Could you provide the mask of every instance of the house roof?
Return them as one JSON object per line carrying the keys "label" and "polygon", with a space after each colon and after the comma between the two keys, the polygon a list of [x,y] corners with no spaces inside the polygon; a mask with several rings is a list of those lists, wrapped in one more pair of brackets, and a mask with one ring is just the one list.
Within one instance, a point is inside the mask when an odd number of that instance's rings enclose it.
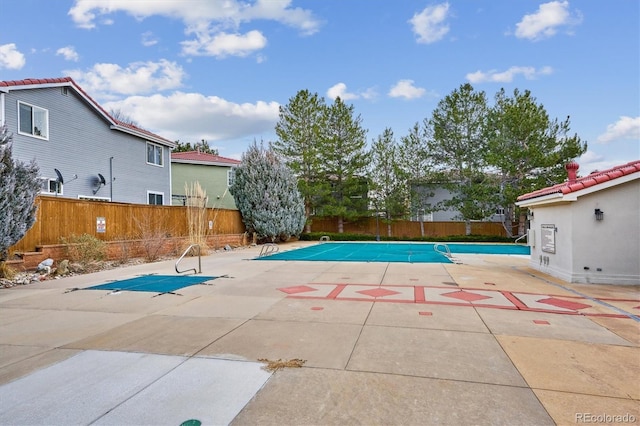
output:
{"label": "house roof", "polygon": [[[640,160],[636,160],[626,164],[614,167],[606,170],[594,172],[586,176],[566,181],[566,182],[521,195],[517,198],[517,202],[521,202],[547,196],[557,195],[562,196],[590,188],[593,190],[598,190],[615,183],[619,179],[637,173],[640,178]],[[573,167],[577,169],[577,165]],[[622,183],[623,179],[619,181]]]}
{"label": "house roof", "polygon": [[0,93],[4,93],[14,90],[19,90],[39,88],[58,87],[66,86],[71,87],[91,106],[110,123],[112,129],[117,130],[173,148],[177,144],[149,131],[128,123],[118,120],[113,117],[78,85],[71,77],[60,77],[58,78],[48,78],[40,79],[30,78],[21,80],[5,81],[0,81]]}
{"label": "house roof", "polygon": [[240,165],[241,161],[212,154],[195,151],[188,151],[186,152],[173,152],[171,155],[171,161],[177,163],[200,164],[204,165],[231,166],[235,166]]}

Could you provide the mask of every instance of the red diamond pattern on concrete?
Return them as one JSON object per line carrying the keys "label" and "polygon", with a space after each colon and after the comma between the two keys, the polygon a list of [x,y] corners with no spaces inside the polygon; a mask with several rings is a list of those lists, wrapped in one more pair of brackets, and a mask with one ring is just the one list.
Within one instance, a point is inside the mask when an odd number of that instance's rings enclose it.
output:
{"label": "red diamond pattern on concrete", "polygon": [[399,294],[399,292],[381,288],[376,288],[378,289],[374,289],[358,291],[356,292],[358,293],[376,298]]}
{"label": "red diamond pattern on concrete", "polygon": [[539,300],[537,302],[558,307],[561,308],[573,310],[578,310],[591,307],[591,305],[560,299],[555,298],[553,297]]}
{"label": "red diamond pattern on concrete", "polygon": [[482,295],[461,290],[461,291],[452,292],[448,293],[443,293],[442,296],[449,297],[469,302],[473,302],[486,299],[490,299],[492,297]]}
{"label": "red diamond pattern on concrete", "polygon": [[281,291],[288,294],[294,294],[306,292],[317,291],[317,289],[304,285],[300,285],[302,286],[296,286],[283,288],[279,288],[277,289]]}

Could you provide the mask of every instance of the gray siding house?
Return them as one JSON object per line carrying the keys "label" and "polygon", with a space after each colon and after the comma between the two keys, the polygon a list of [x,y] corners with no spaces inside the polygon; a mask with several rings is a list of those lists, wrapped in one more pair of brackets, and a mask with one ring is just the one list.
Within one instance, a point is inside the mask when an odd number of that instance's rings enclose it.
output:
{"label": "gray siding house", "polygon": [[[411,220],[417,221],[434,222],[441,222],[460,221],[460,212],[452,208],[440,207],[441,204],[453,198],[454,194],[442,184],[438,183],[423,183],[419,184],[412,184],[411,189],[414,199],[415,205],[420,206],[417,212],[413,211]],[[502,222],[504,219],[504,209],[497,206],[494,214],[484,219],[484,221],[491,222]]]}
{"label": "gray siding house", "polygon": [[48,79],[30,79],[14,81],[0,81],[0,125],[5,124],[13,135],[13,158],[25,162],[35,160],[39,168],[42,185],[41,194],[78,199],[90,199],[141,204],[171,204],[171,169],[170,150],[175,146],[173,142],[147,131],[115,119],[108,113],[69,77]]}

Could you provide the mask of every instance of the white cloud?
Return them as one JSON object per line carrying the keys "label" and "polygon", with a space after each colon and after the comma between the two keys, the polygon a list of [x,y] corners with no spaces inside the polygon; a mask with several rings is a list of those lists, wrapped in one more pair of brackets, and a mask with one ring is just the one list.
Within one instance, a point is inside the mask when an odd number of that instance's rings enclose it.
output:
{"label": "white cloud", "polygon": [[95,64],[89,71],[73,70],[64,71],[67,75],[71,76],[82,88],[96,98],[109,98],[116,94],[129,95],[142,94],[173,89],[181,87],[185,74],[184,70],[177,63],[164,60],[157,62],[141,62],[133,63],[124,69],[116,64],[103,63]]}
{"label": "white cloud", "polygon": [[553,73],[553,69],[548,66],[543,67],[537,70],[533,67],[514,66],[505,71],[499,72],[495,70],[491,70],[486,72],[479,70],[473,73],[468,73],[465,78],[471,83],[495,82],[500,83],[506,83],[511,82],[519,75],[523,75],[528,80],[533,80],[543,75],[548,75]]}
{"label": "white cloud", "polygon": [[14,69],[19,70],[24,66],[26,62],[24,54],[19,51],[14,43],[8,44],[0,45],[0,69]]}
{"label": "white cloud", "polygon": [[204,139],[211,142],[232,140],[272,131],[278,121],[280,105],[276,102],[234,103],[218,97],[194,93],[176,92],[170,95],[133,96],[120,101],[104,103],[105,110],[119,110],[136,121],[141,127],[148,129],[170,140],[197,141]]}
{"label": "white cloud", "polygon": [[589,150],[578,159],[579,165],[580,163],[579,176],[585,176],[593,172],[607,170],[625,163],[628,161],[622,160],[607,160],[605,156]]}
{"label": "white cloud", "polygon": [[399,80],[390,90],[388,94],[391,97],[401,97],[407,99],[413,99],[422,97],[426,93],[425,89],[414,86],[414,81],[406,79],[407,80]]}
{"label": "white cloud", "polygon": [[516,29],[515,33],[516,37],[533,40],[538,40],[551,37],[555,35],[560,27],[567,26],[569,29],[582,21],[582,17],[578,11],[573,16],[569,10],[569,1],[552,1],[540,5],[536,13],[525,15],[520,22],[516,24]]}
{"label": "white cloud", "polygon": [[640,116],[636,117],[621,116],[617,122],[607,126],[606,132],[599,136],[598,135],[597,141],[605,144],[619,139],[628,140],[640,140]]}
{"label": "white cloud", "polygon": [[416,40],[420,43],[429,44],[440,40],[449,32],[449,25],[445,22],[448,17],[449,3],[442,3],[437,5],[427,7],[419,13],[415,14],[409,21],[412,25],[413,32],[418,36]]}
{"label": "white cloud", "polygon": [[158,40],[151,31],[145,31],[141,36],[141,42],[143,46],[148,47],[158,44]]}
{"label": "white cloud", "polygon": [[340,82],[331,87],[327,91],[327,97],[333,100],[339,97],[343,101],[345,101],[363,98],[369,100],[375,98],[377,94],[374,88],[370,88],[358,93],[352,93],[348,91],[345,83]]}
{"label": "white cloud", "polygon": [[118,12],[125,12],[140,20],[157,15],[180,20],[185,24],[185,34],[195,34],[195,40],[186,40],[183,44],[185,54],[222,56],[233,55],[245,56],[255,50],[263,48],[266,44],[266,39],[259,31],[251,30],[242,35],[238,33],[239,26],[255,20],[271,20],[297,29],[304,35],[313,34],[319,30],[321,23],[310,10],[291,7],[291,0],[259,0],[249,3],[237,0],[189,2],[186,8],[184,0],[142,1],[121,0],[77,0],[68,13],[77,26],[88,29],[96,27],[96,21],[100,17]]}
{"label": "white cloud", "polygon": [[267,42],[266,38],[258,30],[253,30],[243,35],[239,34],[228,34],[224,32],[217,33],[212,37],[207,34],[201,34],[197,40],[193,40],[182,42],[184,54],[196,56],[212,56],[222,58],[229,56],[238,56],[243,57],[266,46]]}
{"label": "white cloud", "polygon": [[79,56],[74,47],[72,46],[65,46],[67,47],[59,48],[56,52],[56,56],[62,56],[66,59],[65,60],[77,62],[79,60]]}

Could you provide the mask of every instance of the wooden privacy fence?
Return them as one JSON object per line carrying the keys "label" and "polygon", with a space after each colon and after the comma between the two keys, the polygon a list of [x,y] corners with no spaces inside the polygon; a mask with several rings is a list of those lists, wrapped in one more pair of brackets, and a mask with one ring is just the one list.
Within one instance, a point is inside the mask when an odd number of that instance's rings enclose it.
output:
{"label": "wooden privacy fence", "polygon": [[[152,235],[156,236],[160,233],[167,237],[181,237],[189,235],[187,220],[187,207],[173,206],[143,205],[81,200],[43,196],[39,196],[36,201],[38,205],[37,219],[34,225],[18,243],[9,249],[13,252],[26,252],[35,251],[36,246],[61,244],[61,238],[68,238],[73,235],[90,234],[103,241],[113,241],[145,238]],[[239,211],[207,208],[204,215],[206,224],[207,235],[244,234],[245,228]]]}
{"label": "wooden privacy fence", "polygon": [[[420,222],[414,221],[395,220],[390,223],[391,231],[391,237],[401,238],[415,238],[423,236],[428,237],[443,237],[455,235],[465,235],[465,222],[422,222],[422,230]],[[360,220],[351,222],[344,222],[343,227],[345,233],[358,234],[388,236],[388,226],[387,222],[381,219],[371,218],[365,218]],[[506,237],[506,231],[501,223],[491,222],[471,222],[471,234],[475,235],[498,236]],[[338,223],[336,218],[313,218],[311,229],[314,232],[329,232],[334,233],[338,232]]]}

